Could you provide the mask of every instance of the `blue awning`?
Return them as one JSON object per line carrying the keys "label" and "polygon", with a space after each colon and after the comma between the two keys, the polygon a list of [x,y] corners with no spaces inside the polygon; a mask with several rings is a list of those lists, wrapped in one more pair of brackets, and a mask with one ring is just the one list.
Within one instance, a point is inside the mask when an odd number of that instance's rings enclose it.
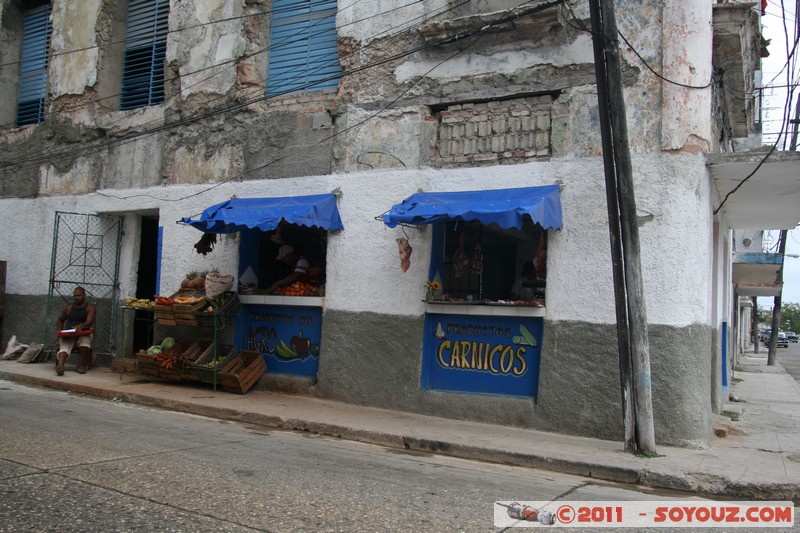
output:
{"label": "blue awning", "polygon": [[235,198],[210,207],[204,210],[199,219],[182,218],[180,221],[208,233],[232,233],[249,229],[268,231],[276,229],[282,220],[294,224],[310,227],[314,226],[328,230],[341,230],[343,227],[336,204],[336,197],[332,194],[270,198]]}
{"label": "blue awning", "polygon": [[402,202],[393,206],[390,211],[382,216],[383,222],[390,228],[402,223],[415,225],[428,224],[448,220],[479,221],[484,224],[496,224],[504,229],[515,228],[521,231],[523,222],[523,215],[529,215],[533,221],[546,229],[550,228],[559,229],[562,224],[562,217],[558,184],[537,187],[476,191],[452,192],[425,192],[413,194]]}

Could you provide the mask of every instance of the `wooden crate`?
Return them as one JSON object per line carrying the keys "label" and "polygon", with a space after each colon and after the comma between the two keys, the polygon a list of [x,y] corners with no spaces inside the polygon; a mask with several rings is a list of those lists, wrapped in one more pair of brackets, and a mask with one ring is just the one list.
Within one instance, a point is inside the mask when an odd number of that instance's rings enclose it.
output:
{"label": "wooden crate", "polygon": [[256,351],[243,350],[227,363],[218,373],[218,380],[224,390],[230,392],[244,394],[248,391],[256,384],[266,371],[266,365],[263,357],[261,353]]}
{"label": "wooden crate", "polygon": [[206,339],[197,339],[177,357],[175,367],[183,380],[200,380],[199,375],[195,363],[200,356],[207,350],[213,341]]}
{"label": "wooden crate", "polygon": [[158,376],[158,363],[155,362],[155,357],[144,352],[138,352],[136,358],[136,373],[151,376]]}
{"label": "wooden crate", "polygon": [[211,312],[204,312],[197,315],[200,326],[221,329],[232,322],[241,310],[241,302],[238,297],[237,293],[229,291],[222,294],[220,299],[221,301],[221,306],[217,307]]}
{"label": "wooden crate", "polygon": [[199,380],[206,383],[219,383],[218,373],[220,369],[225,367],[235,355],[234,347],[227,345],[216,345],[216,358],[215,355],[215,346],[212,342],[195,362],[195,367]]}
{"label": "wooden crate", "polygon": [[172,307],[176,324],[177,325],[197,326],[199,322],[197,314],[208,306],[208,302],[205,298],[205,293],[201,291],[190,291],[182,290],[170,296],[173,300],[177,297],[191,297],[200,299],[196,302],[192,303],[174,303]]}
{"label": "wooden crate", "polygon": [[173,306],[155,305],[154,308],[155,317],[159,324],[167,326],[176,326],[177,324],[174,313]]}

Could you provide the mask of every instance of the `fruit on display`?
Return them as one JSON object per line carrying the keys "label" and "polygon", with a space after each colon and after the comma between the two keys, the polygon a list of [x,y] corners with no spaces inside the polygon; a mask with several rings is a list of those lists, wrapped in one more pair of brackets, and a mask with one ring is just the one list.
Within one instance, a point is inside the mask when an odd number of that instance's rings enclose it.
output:
{"label": "fruit on display", "polygon": [[127,298],[124,306],[131,308],[136,309],[153,309],[155,305],[154,301],[147,299]]}
{"label": "fruit on display", "polygon": [[158,295],[154,296],[155,301],[155,305],[160,306],[170,306],[174,305],[175,301],[172,298]]}
{"label": "fruit on display", "polygon": [[295,296],[319,296],[319,289],[317,286],[302,282],[296,282],[284,287],[280,287],[274,290],[274,295]]}
{"label": "fruit on display", "polygon": [[197,272],[189,272],[181,282],[181,289],[188,290],[192,290],[205,291],[205,278],[206,272],[199,273]]}

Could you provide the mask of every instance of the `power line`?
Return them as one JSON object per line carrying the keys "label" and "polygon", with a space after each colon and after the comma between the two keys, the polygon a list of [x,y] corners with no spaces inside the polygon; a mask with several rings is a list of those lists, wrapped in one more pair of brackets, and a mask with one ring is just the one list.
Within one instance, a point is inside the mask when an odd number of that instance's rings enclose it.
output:
{"label": "power line", "polygon": [[[287,6],[287,8],[261,11],[254,13],[214,20],[207,22],[168,30],[164,33],[167,35],[228,22],[241,19],[265,15],[278,14],[292,11],[295,7]],[[125,44],[127,40],[118,40],[91,46],[62,51],[50,54],[50,59],[81,52],[108,47]],[[14,61],[0,64],[0,68],[8,66],[19,65],[23,61]],[[356,0],[351,4],[341,9],[346,9],[363,0]],[[423,0],[416,0],[414,3]]]}
{"label": "power line", "polygon": [[[392,56],[351,70],[342,74],[342,77],[365,71],[380,65],[391,62],[422,50],[432,47],[459,41],[481,33],[495,26],[503,24],[524,16],[548,9],[564,2],[564,0],[554,0],[550,2],[540,3],[530,8],[506,17],[501,17],[483,26],[465,30],[453,36],[419,46],[396,54]],[[98,149],[106,149],[113,144],[118,145],[136,140],[142,136],[151,134],[206,118],[242,108],[256,102],[269,99],[265,96],[260,96],[251,100],[208,113],[202,117],[195,117],[159,127],[92,148],[91,152]],[[256,171],[260,170],[294,154],[289,154],[260,167],[243,172],[241,175],[235,176],[188,196],[168,201],[176,201],[197,195]],[[366,122],[366,120],[324,139],[318,142],[323,142],[335,136],[345,132]],[[528,3],[532,0],[529,0],[506,12],[512,12]],[[144,196],[155,197],[146,194],[123,197],[128,198]],[[393,105],[410,88],[389,104]],[[437,67],[458,54],[453,55],[435,66]],[[285,91],[294,93],[298,86]],[[75,152],[61,156],[74,156]],[[317,80],[310,85],[315,85],[321,82]],[[375,118],[377,113],[367,119]],[[414,82],[415,86],[422,78]],[[117,198],[124,198],[118,196],[112,195]]]}
{"label": "power line", "polygon": [[[711,80],[706,85],[700,86],[689,85],[669,79],[651,67],[638,51],[619,30],[617,33],[645,67],[653,74],[660,79],[668,83],[686,88],[695,89],[708,89],[713,83],[714,76],[712,72]],[[584,24],[576,15],[569,4],[565,4],[571,13],[574,19],[578,22],[579,26],[572,25],[567,19],[567,23],[574,28],[588,33],[593,34],[593,31]]]}
{"label": "power line", "polygon": [[[222,67],[219,71],[181,90],[186,90],[224,73],[231,67],[245,60],[275,49],[279,49],[302,41],[315,35],[308,35],[304,33],[298,32],[266,47],[259,50],[234,59],[228,60],[201,68],[191,72],[181,73],[171,77],[166,77],[162,83],[166,84],[193,76],[199,73]],[[412,2],[357,20],[344,24],[341,27],[357,24],[375,18],[381,17],[387,14],[424,1],[425,0],[413,0]],[[88,102],[82,102],[65,109],[64,112],[73,112],[100,102],[121,97],[121,92],[94,99]],[[316,20],[312,26],[316,26],[326,19],[335,18],[338,12],[343,12],[362,0],[357,0],[335,13]],[[0,124],[0,128],[13,127],[15,123]],[[127,118],[122,116],[121,118],[105,126],[107,127]],[[445,11],[462,5],[471,0],[465,0],[456,6],[449,8]],[[223,95],[210,100],[212,101],[227,97]],[[408,23],[404,23],[389,29],[400,27]],[[269,14],[273,11],[266,11],[259,14]],[[363,47],[352,52],[354,53],[367,47]],[[298,37],[298,40],[289,40],[293,37]],[[424,17],[415,17],[412,21]],[[432,16],[437,16],[442,13],[438,13]],[[208,100],[205,105],[209,104]]]}
{"label": "power line", "polygon": [[[222,108],[170,123],[166,123],[147,130],[111,140],[99,141],[95,146],[67,152],[60,148],[44,152],[39,155],[16,160],[4,163],[3,167],[28,164],[36,165],[47,160],[86,154],[98,150],[107,149],[113,145],[119,145],[153,133],[158,133],[172,127],[180,126],[215,116],[228,111],[234,111],[255,103],[313,87],[319,84],[341,78],[339,74],[309,83],[292,86],[279,93],[268,97],[264,95],[264,91],[261,87],[251,92],[239,95],[239,102]],[[433,14],[429,17],[421,16],[410,20],[419,22],[400,31],[388,37],[394,38],[412,30],[432,19],[464,5],[472,0],[463,0],[460,2]],[[442,43],[433,43],[413,49],[412,53]],[[388,12],[381,13],[352,22],[359,23],[382,15]],[[209,103],[228,96],[226,94],[200,104],[206,107]],[[362,51],[372,45],[374,41],[354,51],[351,55]],[[127,115],[111,123],[104,125],[105,129],[129,116]],[[138,125],[140,127],[162,120],[160,118]],[[398,27],[407,26],[408,20],[401,24],[389,29],[390,30]],[[357,72],[371,66],[367,65],[353,72]],[[386,61],[374,63],[377,67]],[[193,110],[187,108],[186,113]],[[379,35],[389,30],[383,30]]]}
{"label": "power line", "polygon": [[[415,80],[395,98],[379,110],[355,124],[319,140],[317,144],[325,142],[343,134],[358,128],[390,108],[414,87],[424,79],[439,66],[463,53],[474,45],[481,38],[485,31],[495,26],[500,25],[523,16],[548,9],[564,2],[564,0],[554,0],[539,4],[530,9],[518,14],[500,18],[481,27],[461,32],[455,36],[449,37],[437,42],[436,45],[446,42],[451,43],[460,41],[477,35],[476,40],[439,62]],[[126,196],[119,196],[98,191],[97,194],[123,200],[139,197],[148,197],[164,201],[179,201],[199,195],[232,181],[238,180],[247,175],[264,169],[280,161],[304,152],[304,150],[299,150],[271,160],[265,164],[247,171],[189,195],[174,199],[166,199],[145,193]],[[508,13],[530,2],[529,0],[505,12]]]}

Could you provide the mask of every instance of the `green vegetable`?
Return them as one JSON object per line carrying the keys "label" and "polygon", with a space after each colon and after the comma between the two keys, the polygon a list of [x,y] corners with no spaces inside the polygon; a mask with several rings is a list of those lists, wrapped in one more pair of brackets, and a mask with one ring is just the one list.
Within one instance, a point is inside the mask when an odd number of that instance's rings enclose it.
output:
{"label": "green vegetable", "polygon": [[165,351],[171,348],[175,345],[176,341],[174,338],[170,337],[165,337],[167,338],[164,338],[161,344],[161,349]]}
{"label": "green vegetable", "polygon": [[147,350],[147,354],[150,355],[157,355],[162,353],[162,347],[159,345],[153,345]]}

